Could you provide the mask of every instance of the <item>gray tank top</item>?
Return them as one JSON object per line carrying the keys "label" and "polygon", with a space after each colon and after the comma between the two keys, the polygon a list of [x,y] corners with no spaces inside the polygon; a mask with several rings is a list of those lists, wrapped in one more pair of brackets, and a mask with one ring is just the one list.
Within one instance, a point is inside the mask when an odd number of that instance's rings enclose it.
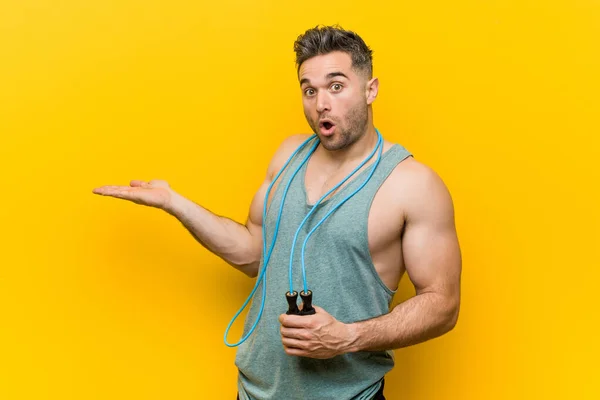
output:
{"label": "gray tank top", "polygon": [[[313,206],[308,204],[304,180],[307,162],[293,179],[285,199],[277,238],[266,272],[266,298],[263,314],[253,334],[238,347],[235,363],[239,370],[238,385],[240,400],[264,400],[271,399],[302,400],[315,399],[348,400],[369,399],[380,389],[382,377],[395,365],[393,351],[365,351],[345,354],[324,360],[286,355],[281,342],[279,316],[287,311],[286,293],[289,289],[289,262],[294,236],[303,219]],[[314,232],[307,243],[305,253],[307,288],[313,292],[313,304],[323,308],[339,321],[349,323],[373,318],[387,313],[394,293],[380,279],[374,267],[368,247],[367,222],[370,208],[376,192],[398,163],[413,155],[400,145],[395,144],[382,154],[380,163],[369,181],[364,187],[329,216]],[[294,289],[299,293],[303,288],[301,265],[301,250],[305,237],[327,212],[362,184],[368,176],[373,164],[369,165],[353,176],[329,198],[319,204],[298,235],[294,251],[293,277]],[[316,137],[297,153],[280,177],[266,216],[267,250],[271,246],[274,230],[283,192],[291,176],[315,143]],[[243,335],[249,331],[259,313],[263,289],[259,286],[246,318]],[[259,268],[263,269],[264,253]]]}

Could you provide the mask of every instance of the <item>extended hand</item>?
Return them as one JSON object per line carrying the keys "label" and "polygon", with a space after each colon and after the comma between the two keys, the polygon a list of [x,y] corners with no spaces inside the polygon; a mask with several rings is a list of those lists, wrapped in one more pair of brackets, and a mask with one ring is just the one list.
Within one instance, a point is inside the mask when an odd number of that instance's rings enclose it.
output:
{"label": "extended hand", "polygon": [[162,180],[152,180],[148,182],[137,180],[132,180],[129,186],[104,186],[93,189],[93,193],[106,196],[110,196],[131,201],[135,203],[158,208],[165,208],[172,199],[173,193],[168,183]]}
{"label": "extended hand", "polygon": [[349,326],[337,320],[323,309],[321,307],[313,306],[316,310],[316,314],[303,316],[282,314],[279,318],[281,325],[281,330],[282,341],[285,352],[289,355],[302,356],[306,357],[324,359],[348,352],[350,344],[352,343],[352,333]]}

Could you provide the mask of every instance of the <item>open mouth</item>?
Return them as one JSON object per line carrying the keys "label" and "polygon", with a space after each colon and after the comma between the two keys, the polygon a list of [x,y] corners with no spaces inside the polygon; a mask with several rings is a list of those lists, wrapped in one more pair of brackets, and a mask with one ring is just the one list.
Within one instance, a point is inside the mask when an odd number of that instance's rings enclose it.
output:
{"label": "open mouth", "polygon": [[332,134],[335,128],[335,124],[330,121],[325,120],[320,122],[319,125],[320,130],[322,134],[327,135],[328,135]]}

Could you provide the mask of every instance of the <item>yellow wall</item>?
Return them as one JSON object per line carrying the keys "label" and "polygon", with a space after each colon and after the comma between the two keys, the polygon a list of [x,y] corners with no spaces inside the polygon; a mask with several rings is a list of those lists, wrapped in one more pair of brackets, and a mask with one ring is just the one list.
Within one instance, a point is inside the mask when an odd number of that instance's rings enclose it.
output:
{"label": "yellow wall", "polygon": [[[376,125],[389,140],[401,143],[441,174],[453,194],[464,260],[462,309],[459,324],[449,335],[397,352],[397,367],[387,377],[389,399],[599,399],[598,299],[600,216],[598,209],[600,102],[600,4],[596,1],[329,1],[284,2],[278,1],[41,1],[5,0],[0,6],[0,264],[0,399],[234,399],[236,388],[235,351],[221,342],[225,327],[254,284],[199,246],[174,218],[160,211],[91,194],[92,188],[106,184],[126,184],[131,179],[167,179],[176,190],[218,213],[244,222],[250,200],[263,177],[270,156],[284,136],[307,131],[294,67],[293,40],[304,30],[318,24],[339,23],[358,32],[374,50],[375,72],[380,79],[380,95],[374,107]],[[413,287],[405,278],[396,302],[413,295]],[[240,336],[241,319],[230,335],[232,341]]]}

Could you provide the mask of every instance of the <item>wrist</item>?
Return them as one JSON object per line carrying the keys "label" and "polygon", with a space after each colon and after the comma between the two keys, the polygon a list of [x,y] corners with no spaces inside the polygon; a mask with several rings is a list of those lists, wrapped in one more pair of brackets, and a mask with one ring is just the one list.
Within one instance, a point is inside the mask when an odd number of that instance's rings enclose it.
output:
{"label": "wrist", "polygon": [[161,208],[168,213],[178,218],[180,216],[184,214],[185,212],[186,199],[182,196],[175,192],[171,190],[169,198]]}
{"label": "wrist", "polygon": [[359,344],[360,340],[360,329],[357,323],[351,323],[349,324],[344,324],[346,330],[346,334],[345,353],[357,352],[361,350]]}

